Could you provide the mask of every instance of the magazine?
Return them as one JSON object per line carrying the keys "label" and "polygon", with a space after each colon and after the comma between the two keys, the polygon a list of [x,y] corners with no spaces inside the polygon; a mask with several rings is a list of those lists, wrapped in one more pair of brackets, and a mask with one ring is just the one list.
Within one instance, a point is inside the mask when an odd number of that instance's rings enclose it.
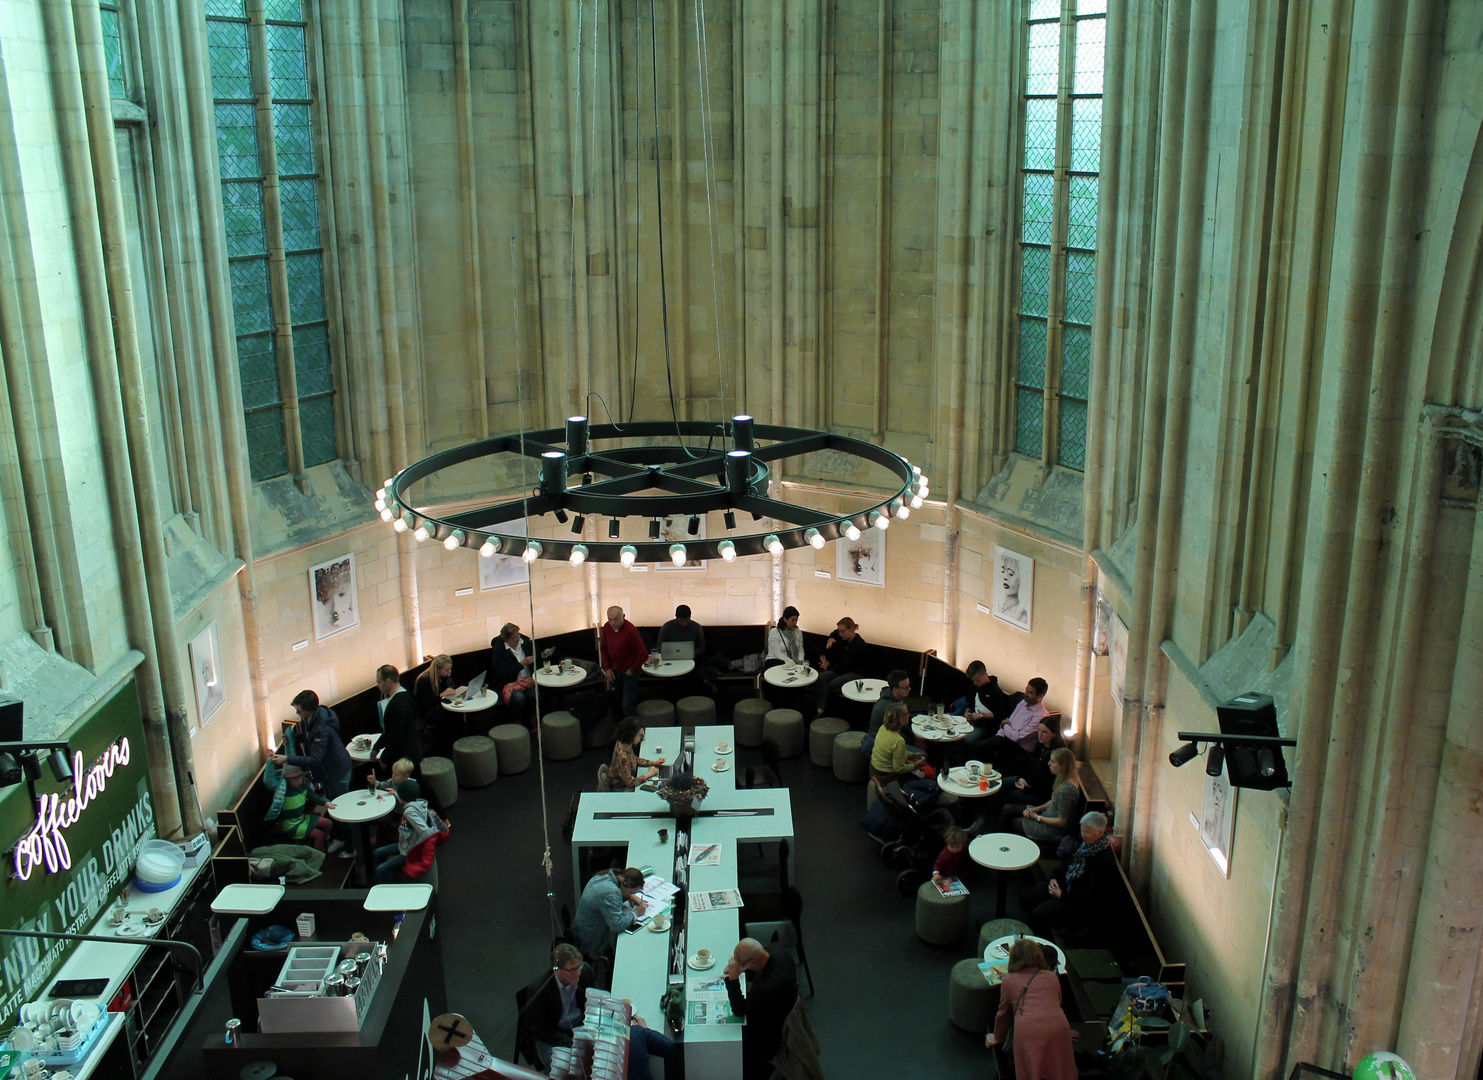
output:
{"label": "magazine", "polygon": [[969,890],[958,877],[946,877],[933,882],[944,896],[969,896]]}

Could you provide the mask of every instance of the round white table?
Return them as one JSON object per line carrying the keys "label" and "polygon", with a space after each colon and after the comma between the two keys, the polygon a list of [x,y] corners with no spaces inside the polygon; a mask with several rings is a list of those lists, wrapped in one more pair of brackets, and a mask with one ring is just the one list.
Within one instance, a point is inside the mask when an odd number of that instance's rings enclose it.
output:
{"label": "round white table", "polygon": [[762,673],[765,681],[774,686],[800,688],[814,684],[818,678],[818,670],[805,665],[778,664],[766,669]]}
{"label": "round white table", "polygon": [[972,840],[969,846],[969,855],[976,864],[998,871],[996,917],[1002,917],[1005,907],[1008,874],[1033,866],[1042,856],[1038,843],[1024,836],[1012,833],[992,833],[979,836]]}
{"label": "round white table", "polygon": [[938,785],[942,791],[953,794],[961,798],[977,798],[984,797],[997,793],[1002,787],[1003,779],[1000,774],[992,772],[988,773],[988,786],[982,789],[977,781],[969,781],[967,766],[959,766],[952,769],[943,769],[938,772]]}
{"label": "round white table", "polygon": [[926,714],[912,717],[911,723],[913,733],[928,743],[944,744],[963,741],[973,730],[972,724],[959,718],[948,718],[954,721],[951,728],[940,727],[938,718]]}
{"label": "round white table", "polygon": [[441,699],[441,706],[447,711],[460,714],[466,714],[482,712],[494,707],[501,701],[501,694],[486,687],[480,690],[479,695],[459,703],[447,698]]}
{"label": "round white table", "polygon": [[370,823],[398,809],[398,801],[395,795],[385,791],[360,789],[348,792],[331,800],[335,807],[327,812],[333,820],[356,826],[358,830],[357,857],[366,881],[370,882],[372,877]]}
{"label": "round white table", "polygon": [[888,687],[885,679],[858,679],[848,681],[843,684],[841,691],[846,698],[858,702],[872,704],[880,698],[881,691]]}
{"label": "round white table", "polygon": [[537,684],[545,688],[556,689],[565,689],[577,685],[585,680],[588,676],[587,669],[578,666],[569,672],[564,672],[557,668],[538,668],[534,677]]}
{"label": "round white table", "polygon": [[[374,736],[358,736],[352,739],[346,746],[347,753],[353,761],[359,764],[364,764],[370,762],[374,756],[376,748],[381,736],[377,735]],[[367,741],[359,741],[363,739]]]}
{"label": "round white table", "polygon": [[656,664],[645,663],[640,670],[643,674],[665,678],[673,678],[691,673],[695,668],[695,660],[663,660]]}
{"label": "round white table", "polygon": [[[1007,959],[1010,947],[1017,939],[1016,935],[1008,935],[993,940],[987,944],[983,956],[984,962],[991,963]],[[1053,942],[1043,938],[1028,934],[1019,936],[1042,945],[1054,948],[1059,959],[1057,970],[1059,974],[1067,974],[1067,969],[1065,953]]]}

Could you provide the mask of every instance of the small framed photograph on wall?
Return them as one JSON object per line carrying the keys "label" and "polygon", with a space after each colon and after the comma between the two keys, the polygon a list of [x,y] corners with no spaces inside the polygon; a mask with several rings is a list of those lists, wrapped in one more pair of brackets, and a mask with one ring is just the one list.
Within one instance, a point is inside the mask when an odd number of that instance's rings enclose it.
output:
{"label": "small framed photograph on wall", "polygon": [[859,540],[852,541],[843,536],[835,541],[836,559],[836,580],[850,581],[884,588],[885,574],[885,548],[886,532],[872,527],[863,530]]}
{"label": "small framed photograph on wall", "polygon": [[316,642],[359,626],[358,598],[354,557],[352,553],[315,566],[308,571],[313,623]]}
{"label": "small framed photograph on wall", "polygon": [[1219,776],[1214,777],[1206,776],[1202,812],[1200,820],[1200,839],[1223,875],[1230,878],[1230,854],[1233,839],[1237,793],[1223,770]]}
{"label": "small framed photograph on wall", "polygon": [[189,642],[188,649],[198,710],[198,723],[203,726],[210,720],[226,701],[217,621],[213,621]]}
{"label": "small framed photograph on wall", "polygon": [[[522,557],[495,553],[488,557],[478,556],[479,574],[479,588],[481,592],[526,583],[530,580],[530,565]],[[526,522],[523,518],[509,523],[501,529],[507,535],[527,535]]]}
{"label": "small framed photograph on wall", "polygon": [[[685,516],[667,516],[661,520],[661,535],[665,544],[697,542],[704,541],[707,537],[707,516],[698,514],[696,522],[697,530],[693,535],[689,532],[690,517]],[[656,563],[656,569],[660,571],[704,571],[706,567],[706,560],[687,560],[684,566],[676,566],[670,558]]]}
{"label": "small framed photograph on wall", "polygon": [[1030,631],[1033,594],[1034,559],[996,545],[994,564],[990,583],[993,591],[992,611],[995,617],[1025,631]]}

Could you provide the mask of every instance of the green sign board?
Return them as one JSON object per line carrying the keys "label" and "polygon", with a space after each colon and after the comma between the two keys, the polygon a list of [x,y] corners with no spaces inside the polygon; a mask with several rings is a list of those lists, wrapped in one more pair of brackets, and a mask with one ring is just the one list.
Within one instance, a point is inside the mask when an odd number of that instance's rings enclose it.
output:
{"label": "green sign board", "polygon": [[[156,836],[142,721],[132,678],[68,735],[74,780],[58,784],[47,769],[34,785],[42,814],[24,783],[0,791],[0,844],[4,844],[4,881],[0,888],[0,924],[6,928],[84,934],[131,876],[139,846]],[[10,1019],[19,1007],[36,996],[77,943],[0,936],[0,1019]]]}

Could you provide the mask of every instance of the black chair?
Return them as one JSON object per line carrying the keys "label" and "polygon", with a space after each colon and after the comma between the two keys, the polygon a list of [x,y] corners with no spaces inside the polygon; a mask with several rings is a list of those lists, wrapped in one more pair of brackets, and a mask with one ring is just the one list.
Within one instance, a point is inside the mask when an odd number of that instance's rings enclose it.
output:
{"label": "black chair", "polygon": [[781,774],[781,764],[780,749],[775,739],[764,738],[762,748],[763,764],[759,766],[749,766],[746,771],[743,786],[747,788],[780,787],[784,786]]}
{"label": "black chair", "polygon": [[778,883],[776,891],[747,891],[743,893],[743,906],[739,911],[740,920],[744,926],[749,923],[784,922],[790,920],[786,899],[787,892],[792,887],[789,874],[790,842],[782,839],[778,844]]}
{"label": "black chair", "polygon": [[[785,920],[792,928],[792,938],[791,947],[796,953],[794,965],[807,976],[809,989],[807,996],[813,996],[815,990],[801,935],[801,916],[803,904],[801,893],[796,887],[790,885],[783,897]],[[780,945],[781,929],[774,931],[770,939],[772,946]]]}

